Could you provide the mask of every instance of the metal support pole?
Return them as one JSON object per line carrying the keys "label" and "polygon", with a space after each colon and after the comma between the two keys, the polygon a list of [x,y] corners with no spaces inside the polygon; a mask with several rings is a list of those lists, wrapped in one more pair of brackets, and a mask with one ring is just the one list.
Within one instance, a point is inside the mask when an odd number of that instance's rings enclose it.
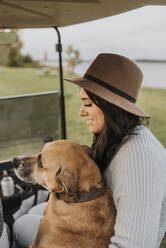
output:
{"label": "metal support pole", "polygon": [[58,44],[56,44],[56,51],[58,52],[59,56],[59,67],[60,83],[60,99],[61,115],[61,123],[62,139],[66,139],[66,128],[65,111],[65,105],[64,94],[63,79],[63,75],[62,58],[61,54],[62,52],[62,47],[60,33],[57,27],[54,27],[55,31],[56,30],[58,37]]}

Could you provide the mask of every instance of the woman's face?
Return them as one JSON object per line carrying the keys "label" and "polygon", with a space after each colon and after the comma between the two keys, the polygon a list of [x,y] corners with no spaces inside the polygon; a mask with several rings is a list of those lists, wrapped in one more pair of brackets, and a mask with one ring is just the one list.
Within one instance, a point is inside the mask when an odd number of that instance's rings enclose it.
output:
{"label": "woman's face", "polygon": [[85,118],[88,126],[89,126],[89,131],[93,133],[100,133],[104,126],[104,115],[101,109],[96,105],[95,105],[86,93],[84,89],[82,88],[81,87],[80,94],[80,99],[82,102],[82,106],[81,106],[79,114],[80,116]]}

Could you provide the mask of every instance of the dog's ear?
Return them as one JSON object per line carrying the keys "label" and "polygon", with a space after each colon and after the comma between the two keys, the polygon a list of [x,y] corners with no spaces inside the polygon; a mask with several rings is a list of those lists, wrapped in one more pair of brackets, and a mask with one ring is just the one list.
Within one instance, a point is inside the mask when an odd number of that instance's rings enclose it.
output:
{"label": "dog's ear", "polygon": [[65,168],[66,169],[63,169],[60,167],[56,174],[56,181],[58,182],[59,188],[62,188],[66,194],[67,196],[71,197],[75,195],[77,191],[77,179],[75,175],[69,170]]}

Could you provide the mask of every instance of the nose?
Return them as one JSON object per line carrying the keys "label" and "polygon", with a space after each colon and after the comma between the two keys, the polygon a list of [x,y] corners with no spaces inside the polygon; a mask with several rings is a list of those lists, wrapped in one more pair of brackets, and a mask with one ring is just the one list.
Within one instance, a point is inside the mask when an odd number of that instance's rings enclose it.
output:
{"label": "nose", "polygon": [[19,158],[15,157],[15,159],[14,157],[12,163],[14,168],[17,168],[19,165],[21,161]]}
{"label": "nose", "polygon": [[83,117],[87,115],[87,111],[85,110],[84,106],[81,106],[79,113],[80,116]]}

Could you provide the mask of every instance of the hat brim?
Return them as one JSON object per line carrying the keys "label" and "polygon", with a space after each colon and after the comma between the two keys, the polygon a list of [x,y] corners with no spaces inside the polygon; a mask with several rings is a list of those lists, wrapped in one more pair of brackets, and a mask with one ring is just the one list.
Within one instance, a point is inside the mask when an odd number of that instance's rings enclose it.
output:
{"label": "hat brim", "polygon": [[136,115],[140,117],[145,117],[150,118],[151,116],[140,109],[137,105],[122,97],[101,86],[90,80],[83,78],[78,78],[72,79],[64,78],[64,80],[68,81],[88,90],[93,93],[107,101],[119,107],[128,112]]}

